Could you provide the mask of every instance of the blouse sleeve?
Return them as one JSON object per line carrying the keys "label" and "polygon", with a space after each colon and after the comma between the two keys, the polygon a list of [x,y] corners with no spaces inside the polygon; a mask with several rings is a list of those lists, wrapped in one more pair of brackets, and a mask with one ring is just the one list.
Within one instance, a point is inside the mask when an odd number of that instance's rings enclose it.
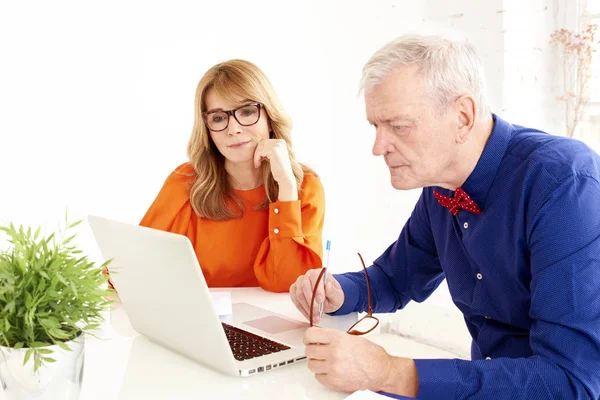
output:
{"label": "blouse sleeve", "polygon": [[189,205],[189,190],[194,181],[195,177],[192,167],[188,164],[183,164],[174,170],[167,178],[157,196],[142,219],[139,225],[185,235],[186,236],[193,210]]}
{"label": "blouse sleeve", "polygon": [[322,268],[322,230],[324,221],[325,205],[324,190],[317,176],[308,172],[304,178],[299,200],[286,202],[274,202],[269,205],[269,235],[263,242],[254,263],[254,271],[259,284],[263,289],[275,292],[286,292],[296,279],[310,269]]}

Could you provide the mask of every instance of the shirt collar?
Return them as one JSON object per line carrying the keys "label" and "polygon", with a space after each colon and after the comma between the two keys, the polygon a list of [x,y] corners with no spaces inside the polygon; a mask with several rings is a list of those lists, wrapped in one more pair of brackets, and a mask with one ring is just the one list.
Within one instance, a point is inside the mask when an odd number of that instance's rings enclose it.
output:
{"label": "shirt collar", "polygon": [[511,137],[513,128],[511,124],[505,121],[493,113],[494,126],[492,132],[478,161],[475,168],[461,187],[478,206],[485,212],[485,204],[490,187],[495,178]]}

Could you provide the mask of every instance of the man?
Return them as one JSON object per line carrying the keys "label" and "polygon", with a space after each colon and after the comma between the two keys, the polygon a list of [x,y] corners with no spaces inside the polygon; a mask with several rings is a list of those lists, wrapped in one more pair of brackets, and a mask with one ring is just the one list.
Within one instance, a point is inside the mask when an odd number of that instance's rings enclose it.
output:
{"label": "man", "polygon": [[[425,399],[500,398],[513,399],[600,398],[600,157],[581,142],[514,125],[491,113],[485,96],[485,83],[481,65],[471,45],[434,36],[409,35],[398,38],[375,53],[363,69],[362,86],[365,96],[367,118],[376,130],[373,154],[384,158],[390,172],[392,187],[401,190],[423,187],[422,194],[398,239],[368,269],[375,312],[395,312],[411,301],[424,301],[446,277],[453,302],[462,312],[472,337],[471,360],[417,360],[392,356],[366,338],[317,327],[307,329],[305,338],[308,367],[322,384],[342,392],[369,389]],[[315,304],[324,303],[324,311],[335,315],[367,310],[367,287],[363,271],[334,275],[316,289]],[[305,316],[309,314],[312,291],[320,270],[310,270],[290,287],[292,301]],[[320,320],[315,306],[314,320]]]}

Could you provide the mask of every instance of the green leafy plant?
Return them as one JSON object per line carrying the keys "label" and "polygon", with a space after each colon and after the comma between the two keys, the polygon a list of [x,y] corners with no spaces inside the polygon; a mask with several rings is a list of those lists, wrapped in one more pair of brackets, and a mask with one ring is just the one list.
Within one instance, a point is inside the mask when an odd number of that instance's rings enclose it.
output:
{"label": "green leafy plant", "polygon": [[71,350],[66,342],[76,338],[84,333],[91,333],[103,323],[102,312],[109,309],[111,302],[108,297],[113,291],[107,288],[108,275],[101,275],[101,266],[97,266],[87,258],[77,246],[71,244],[76,235],[70,232],[83,221],[70,222],[69,215],[65,214],[64,226],[60,226],[58,234],[53,233],[46,237],[40,237],[40,227],[33,233],[31,228],[15,227],[12,223],[0,226],[0,233],[4,232],[8,236],[9,248],[0,252],[0,345],[16,349],[27,348],[24,359],[24,366],[33,356],[34,372],[45,363],[51,363],[55,361],[51,356],[53,351],[47,346],[56,345],[65,350]]}

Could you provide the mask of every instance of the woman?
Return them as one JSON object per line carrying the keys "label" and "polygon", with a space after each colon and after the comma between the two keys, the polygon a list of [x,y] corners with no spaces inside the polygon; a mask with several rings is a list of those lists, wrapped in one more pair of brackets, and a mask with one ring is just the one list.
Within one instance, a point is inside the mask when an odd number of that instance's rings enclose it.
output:
{"label": "woman", "polygon": [[141,221],[140,225],[182,234],[191,240],[207,283],[211,287],[246,287],[259,286],[269,291],[280,292],[288,291],[291,284],[308,270],[322,267],[322,241],[321,234],[324,216],[324,191],[316,174],[295,160],[291,147],[291,122],[279,102],[269,80],[257,66],[245,60],[231,60],[214,66],[201,78],[196,91],[194,125],[188,148],[189,162],[179,166],[169,175],[157,197]]}

